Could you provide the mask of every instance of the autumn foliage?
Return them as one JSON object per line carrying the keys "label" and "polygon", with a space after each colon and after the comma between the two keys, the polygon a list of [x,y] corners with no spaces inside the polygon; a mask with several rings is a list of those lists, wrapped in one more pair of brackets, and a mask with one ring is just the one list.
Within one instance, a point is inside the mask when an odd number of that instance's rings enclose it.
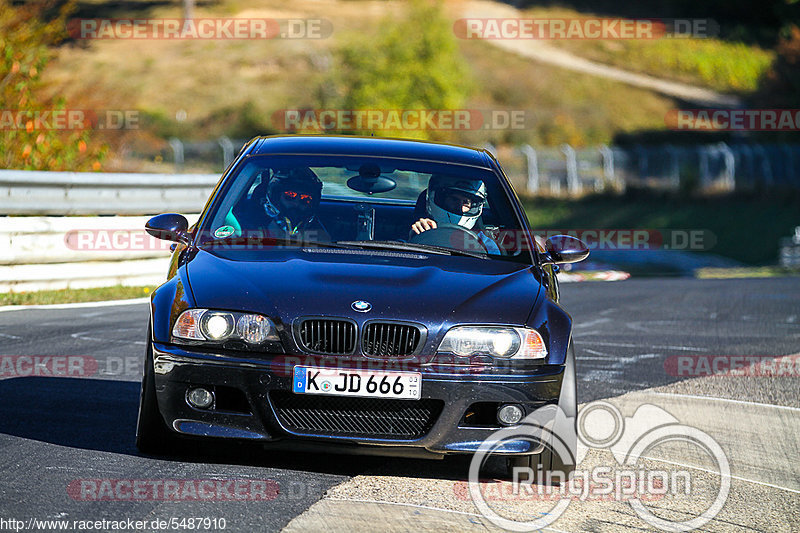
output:
{"label": "autumn foliage", "polygon": [[0,94],[0,168],[36,170],[99,170],[107,149],[105,145],[92,141],[92,132],[87,129],[67,129],[54,126],[52,121],[46,123],[46,128],[35,118],[68,108],[64,99],[47,100],[40,98],[38,90],[41,86],[41,76],[53,54],[53,48],[66,37],[66,18],[74,7],[74,1],[36,0],[15,6],[10,0],[0,0]]}

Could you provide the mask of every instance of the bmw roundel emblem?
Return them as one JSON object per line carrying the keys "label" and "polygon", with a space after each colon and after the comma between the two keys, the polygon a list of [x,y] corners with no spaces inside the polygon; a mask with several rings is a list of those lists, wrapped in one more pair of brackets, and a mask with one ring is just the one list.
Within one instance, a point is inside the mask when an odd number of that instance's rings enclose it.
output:
{"label": "bmw roundel emblem", "polygon": [[372,309],[372,305],[368,302],[361,300],[357,300],[359,301],[354,301],[351,305],[352,309],[358,312],[367,312]]}

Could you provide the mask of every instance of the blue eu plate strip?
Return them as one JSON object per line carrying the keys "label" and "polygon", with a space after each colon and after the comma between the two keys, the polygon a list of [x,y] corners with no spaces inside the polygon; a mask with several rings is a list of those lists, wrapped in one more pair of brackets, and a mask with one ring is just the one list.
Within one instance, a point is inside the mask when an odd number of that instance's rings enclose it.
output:
{"label": "blue eu plate strip", "polygon": [[307,367],[295,366],[294,369],[293,392],[298,393],[305,393],[306,387]]}

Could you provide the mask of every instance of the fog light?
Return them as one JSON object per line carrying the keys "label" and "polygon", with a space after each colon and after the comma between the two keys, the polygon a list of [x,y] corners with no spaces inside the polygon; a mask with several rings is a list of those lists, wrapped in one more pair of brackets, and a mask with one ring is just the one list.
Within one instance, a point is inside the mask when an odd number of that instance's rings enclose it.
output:
{"label": "fog light", "polygon": [[498,411],[497,418],[501,424],[509,426],[519,423],[522,419],[523,415],[523,410],[521,406],[515,404],[503,405]]}
{"label": "fog light", "polygon": [[204,388],[195,388],[189,390],[187,394],[187,401],[192,406],[201,409],[207,409],[213,404],[214,400],[213,393]]}

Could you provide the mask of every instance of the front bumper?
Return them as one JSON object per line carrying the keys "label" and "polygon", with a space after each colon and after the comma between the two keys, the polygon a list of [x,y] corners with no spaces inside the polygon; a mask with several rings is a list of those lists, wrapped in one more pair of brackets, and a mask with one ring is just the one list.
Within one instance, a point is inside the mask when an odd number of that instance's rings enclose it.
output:
{"label": "front bumper", "polygon": [[[300,430],[291,426],[279,412],[278,398],[291,398],[292,369],[269,359],[196,352],[171,345],[153,343],[153,358],[156,392],[159,409],[167,425],[177,432],[198,437],[213,437],[256,440],[277,447],[304,445],[321,445],[333,451],[390,455],[439,457],[454,453],[473,453],[502,426],[495,421],[473,416],[477,405],[488,406],[512,403],[520,405],[527,415],[543,405],[558,403],[564,367],[543,365],[535,370],[521,374],[485,374],[449,372],[446,367],[422,367],[422,401],[438,406],[423,434],[403,437],[376,434],[366,431],[343,435],[325,431]],[[187,390],[198,386],[208,387],[236,397],[238,401],[203,410],[190,406],[186,400]],[[503,443],[494,453],[514,455],[539,453],[543,447],[535,434],[524,434],[519,439]],[[401,403],[401,408],[418,402],[409,400],[387,400]],[[332,397],[314,396],[320,402],[330,401]]]}

